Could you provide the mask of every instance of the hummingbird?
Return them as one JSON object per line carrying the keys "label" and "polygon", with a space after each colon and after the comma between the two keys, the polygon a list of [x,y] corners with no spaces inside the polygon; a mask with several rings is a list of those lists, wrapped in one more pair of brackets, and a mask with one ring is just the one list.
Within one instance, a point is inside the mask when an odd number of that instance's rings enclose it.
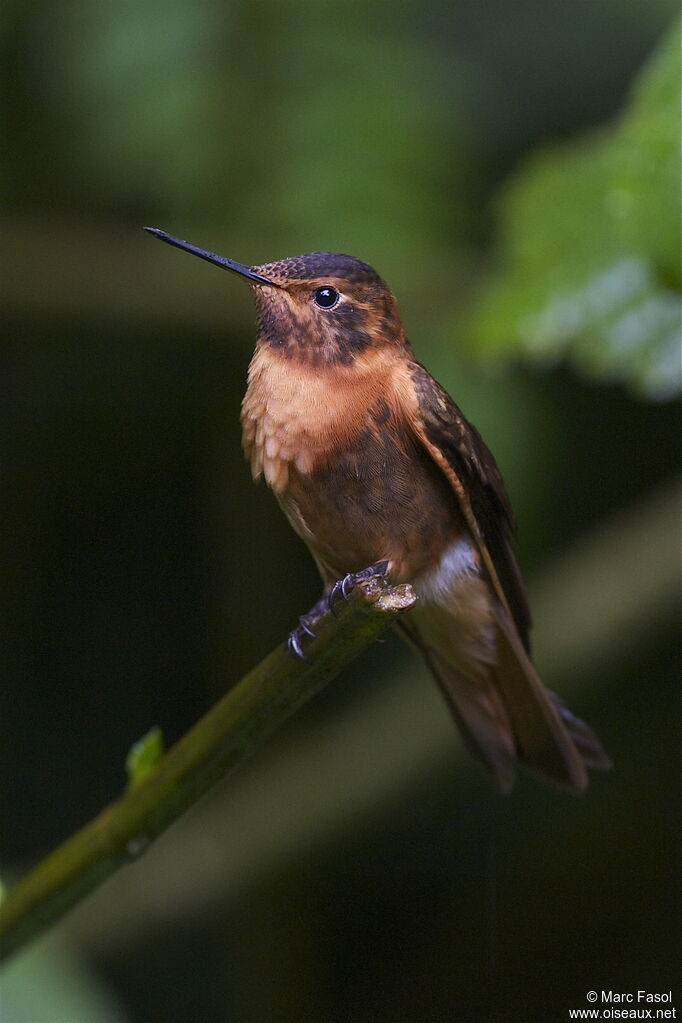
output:
{"label": "hummingbird", "polygon": [[[328,600],[374,570],[382,572],[392,584],[411,583],[418,597],[416,606],[400,619],[398,629],[423,657],[439,685],[467,746],[484,764],[503,793],[512,790],[519,765],[564,788],[581,793],[588,784],[587,768],[608,769],[611,764],[594,732],[544,686],[531,659],[529,637],[531,621],[524,586],[511,543],[515,526],[511,506],[495,459],[472,424],[413,354],[393,292],[371,266],[357,258],[332,252],[315,252],[249,267],[151,227],[144,229],[159,239],[243,277],[250,286],[256,306],[257,340],[241,410],[243,447],[255,480],[263,475],[292,526],[307,545],[320,571]],[[288,640],[291,651],[300,656],[310,623],[305,615]]]}

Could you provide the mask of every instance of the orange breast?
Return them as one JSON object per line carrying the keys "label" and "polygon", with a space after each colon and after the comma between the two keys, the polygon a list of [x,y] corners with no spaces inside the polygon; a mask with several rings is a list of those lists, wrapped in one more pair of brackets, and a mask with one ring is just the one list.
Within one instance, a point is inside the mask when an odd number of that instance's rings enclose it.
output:
{"label": "orange breast", "polygon": [[390,561],[390,576],[396,581],[408,581],[437,564],[444,549],[460,535],[463,527],[451,487],[410,430],[400,364],[374,352],[365,362],[325,371],[292,366],[269,351],[258,350],[250,367],[249,386],[242,408],[244,444],[255,477],[264,474],[292,524],[311,549],[326,576],[331,579],[381,560]]}
{"label": "orange breast", "polygon": [[267,345],[257,347],[249,369],[248,387],[242,406],[243,447],[250,461],[254,478],[264,475],[269,485],[280,496],[287,488],[290,468],[294,467],[303,475],[310,473],[327,455],[331,448],[352,446],[364,427],[368,409],[374,405],[384,389],[387,372],[386,360],[374,353],[350,366],[312,367],[283,357]]}

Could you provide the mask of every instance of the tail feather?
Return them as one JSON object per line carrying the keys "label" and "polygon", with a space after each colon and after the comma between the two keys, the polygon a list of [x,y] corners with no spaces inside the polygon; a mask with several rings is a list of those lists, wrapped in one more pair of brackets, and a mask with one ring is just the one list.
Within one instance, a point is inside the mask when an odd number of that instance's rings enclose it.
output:
{"label": "tail feather", "polygon": [[477,666],[477,671],[468,671],[448,658],[442,648],[436,650],[423,630],[423,620],[418,625],[412,615],[400,622],[400,629],[417,647],[429,665],[444,694],[467,745],[492,773],[502,792],[508,792],[514,785],[518,763],[559,786],[578,792],[584,791],[588,783],[587,768],[608,769],[611,765],[597,737],[587,724],[574,716],[555,695],[544,687],[519,638],[516,628],[505,610],[499,604],[495,612],[496,656],[493,663]]}
{"label": "tail feather", "polygon": [[610,770],[613,765],[596,734],[587,723],[573,714],[556,694],[548,690],[548,694],[560,716],[574,744],[581,755],[584,762],[588,768],[599,770]]}
{"label": "tail feather", "polygon": [[511,791],[516,780],[517,770],[517,757],[513,733],[509,717],[499,694],[493,686],[482,686],[477,682],[473,683],[431,650],[421,647],[421,651],[439,685],[469,751],[482,762],[493,775],[500,790],[505,794]]}
{"label": "tail feather", "polygon": [[560,785],[579,792],[584,791],[588,784],[586,764],[520,641],[513,624],[501,606],[497,611],[497,662],[494,668],[496,679],[512,719],[516,738],[519,760],[532,770]]}

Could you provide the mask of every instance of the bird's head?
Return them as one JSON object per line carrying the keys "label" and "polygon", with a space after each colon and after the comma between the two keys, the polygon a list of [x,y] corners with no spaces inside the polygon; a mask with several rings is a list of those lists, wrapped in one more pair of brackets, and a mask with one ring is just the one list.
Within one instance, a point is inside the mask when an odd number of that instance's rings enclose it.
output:
{"label": "bird's head", "polygon": [[409,350],[396,301],[390,289],[369,264],[350,256],[327,252],[315,252],[257,266],[248,266],[205,250],[153,228],[145,229],[162,240],[243,277],[251,286],[257,309],[258,343],[270,346],[284,357],[314,365],[334,364],[351,365],[358,356],[372,348],[393,348],[401,352]]}

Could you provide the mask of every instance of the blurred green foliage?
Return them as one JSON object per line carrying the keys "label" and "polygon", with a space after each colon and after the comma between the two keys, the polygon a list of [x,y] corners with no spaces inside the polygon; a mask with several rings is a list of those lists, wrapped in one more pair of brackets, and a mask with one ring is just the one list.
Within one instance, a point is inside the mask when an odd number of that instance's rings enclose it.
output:
{"label": "blurred green foliage", "polygon": [[4,966],[0,980],[0,1019],[5,1023],[108,1023],[126,1023],[130,1018],[104,984],[98,982],[87,967],[78,951],[68,947],[56,935],[43,937],[15,959]]}
{"label": "blurred green foliage", "polygon": [[680,392],[680,163],[680,28],[675,24],[634,85],[628,107],[613,126],[578,142],[532,156],[505,191],[499,207],[502,224],[500,267],[497,277],[478,305],[472,319],[472,336],[481,350],[506,355],[515,350],[543,364],[566,356],[588,377],[626,383],[650,398],[668,398]]}

